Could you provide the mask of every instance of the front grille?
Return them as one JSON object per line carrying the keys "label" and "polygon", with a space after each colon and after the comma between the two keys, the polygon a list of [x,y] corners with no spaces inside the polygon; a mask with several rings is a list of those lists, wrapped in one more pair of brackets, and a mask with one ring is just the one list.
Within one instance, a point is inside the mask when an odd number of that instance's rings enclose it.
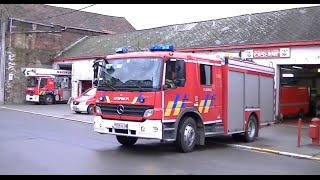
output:
{"label": "front grille", "polygon": [[30,94],[33,95],[34,94],[34,90],[28,90],[27,89],[26,94]]}
{"label": "front grille", "polygon": [[[131,116],[142,117],[144,113],[147,109],[153,109],[153,107],[151,106],[146,106],[128,105],[123,105],[124,107],[124,111],[121,115],[127,116]],[[101,108],[102,114],[117,115],[119,115],[117,111],[119,104],[98,104],[96,105]]]}

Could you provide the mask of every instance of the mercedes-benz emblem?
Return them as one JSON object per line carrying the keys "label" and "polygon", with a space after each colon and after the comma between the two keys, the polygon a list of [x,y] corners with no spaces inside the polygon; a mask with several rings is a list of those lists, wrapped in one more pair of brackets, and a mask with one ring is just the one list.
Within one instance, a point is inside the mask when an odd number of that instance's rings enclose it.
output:
{"label": "mercedes-benz emblem", "polygon": [[117,108],[117,113],[121,115],[122,114],[124,113],[124,106],[123,105],[119,105]]}

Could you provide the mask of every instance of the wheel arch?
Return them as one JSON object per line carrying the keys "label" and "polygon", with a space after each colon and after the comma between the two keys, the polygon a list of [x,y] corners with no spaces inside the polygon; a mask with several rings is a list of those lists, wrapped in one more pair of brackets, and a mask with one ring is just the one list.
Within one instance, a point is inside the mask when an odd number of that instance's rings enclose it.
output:
{"label": "wheel arch", "polygon": [[197,133],[198,137],[196,140],[196,144],[199,145],[204,145],[205,143],[204,125],[203,120],[201,115],[197,110],[197,109],[193,107],[191,107],[183,109],[177,117],[175,124],[175,130],[174,135],[175,139],[177,137],[177,133],[182,123],[181,124],[182,120],[186,117],[191,117],[195,120],[197,127]]}

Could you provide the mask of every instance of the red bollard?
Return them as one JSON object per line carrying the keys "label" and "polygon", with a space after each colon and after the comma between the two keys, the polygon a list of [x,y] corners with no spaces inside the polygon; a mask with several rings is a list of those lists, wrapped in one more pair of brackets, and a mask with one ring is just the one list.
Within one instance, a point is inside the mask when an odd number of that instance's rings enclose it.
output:
{"label": "red bollard", "polygon": [[298,127],[297,125],[298,129],[298,136],[297,143],[297,147],[300,147],[301,141],[301,131],[302,121],[300,117],[298,121]]}
{"label": "red bollard", "polygon": [[314,118],[311,120],[311,124],[309,130],[309,136],[312,140],[312,145],[320,145],[320,119],[318,118]]}

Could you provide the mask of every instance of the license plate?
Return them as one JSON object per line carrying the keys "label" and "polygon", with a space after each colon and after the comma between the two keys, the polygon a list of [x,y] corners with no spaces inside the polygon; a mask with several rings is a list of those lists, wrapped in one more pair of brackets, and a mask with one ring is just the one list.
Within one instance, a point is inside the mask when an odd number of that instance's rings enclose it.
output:
{"label": "license plate", "polygon": [[75,106],[73,106],[73,110],[78,111],[80,109]]}
{"label": "license plate", "polygon": [[128,129],[128,124],[122,123],[114,123],[114,128],[117,129]]}

